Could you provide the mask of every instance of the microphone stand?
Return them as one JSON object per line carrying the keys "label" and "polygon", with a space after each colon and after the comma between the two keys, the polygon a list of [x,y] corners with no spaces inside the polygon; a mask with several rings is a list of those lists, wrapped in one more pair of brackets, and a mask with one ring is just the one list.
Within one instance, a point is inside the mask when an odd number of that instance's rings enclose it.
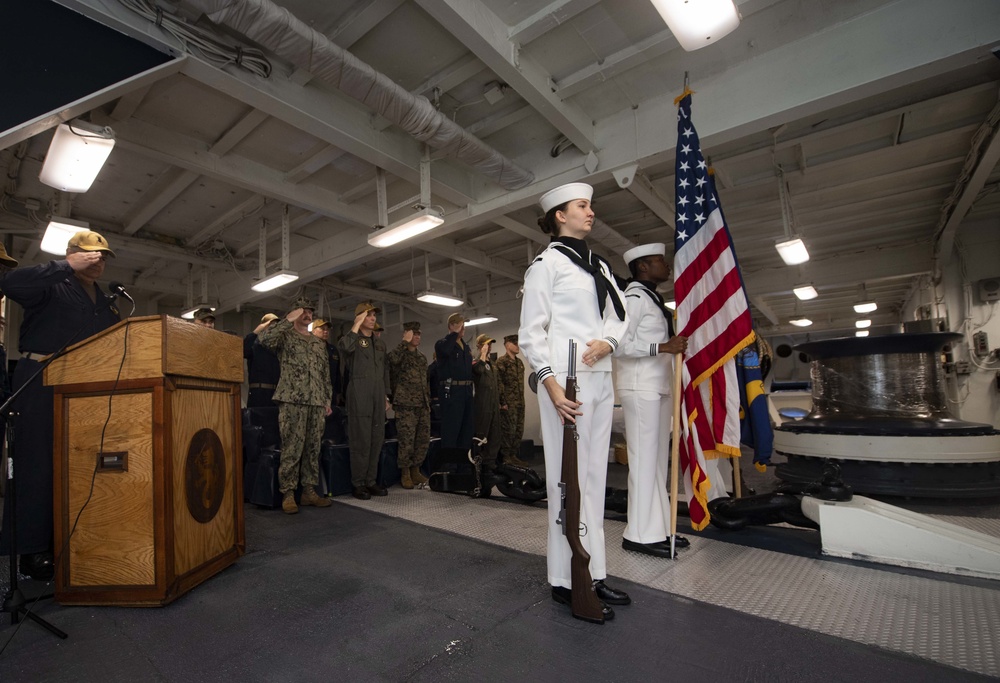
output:
{"label": "microphone stand", "polygon": [[[17,517],[15,473],[15,425],[18,414],[11,410],[13,402],[26,388],[32,384],[57,357],[61,356],[70,343],[87,325],[89,321],[85,321],[61,346],[57,351],[48,356],[37,369],[0,407],[0,416],[7,416],[7,483],[6,494],[10,499],[10,524],[9,565],[10,587],[3,600],[1,611],[10,613],[10,624],[17,624],[22,616],[33,621],[61,639],[66,639],[69,635],[33,612],[18,585],[17,550]],[[110,306],[119,294],[113,293],[108,296],[106,306]],[[52,592],[34,598],[33,603],[39,600],[53,597]],[[54,557],[54,569],[58,571],[58,558]],[[102,307],[96,310],[95,314],[103,311]]]}

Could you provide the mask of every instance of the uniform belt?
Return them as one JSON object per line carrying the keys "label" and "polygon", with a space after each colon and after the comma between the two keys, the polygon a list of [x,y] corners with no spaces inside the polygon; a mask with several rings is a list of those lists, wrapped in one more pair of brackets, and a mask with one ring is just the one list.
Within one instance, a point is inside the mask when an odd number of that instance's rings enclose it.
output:
{"label": "uniform belt", "polygon": [[[453,386],[470,386],[474,383],[470,380],[452,380],[450,384]],[[447,382],[448,381],[442,382],[442,384]]]}
{"label": "uniform belt", "polygon": [[42,361],[48,358],[49,354],[36,353],[32,352],[22,352],[21,358],[36,361]]}
{"label": "uniform belt", "polygon": [[276,389],[276,384],[261,383],[250,383],[248,389]]}

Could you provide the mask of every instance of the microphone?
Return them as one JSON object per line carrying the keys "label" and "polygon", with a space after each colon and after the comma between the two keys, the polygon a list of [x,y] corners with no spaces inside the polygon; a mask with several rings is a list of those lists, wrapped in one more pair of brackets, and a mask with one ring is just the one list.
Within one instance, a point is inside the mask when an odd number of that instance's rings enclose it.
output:
{"label": "microphone", "polygon": [[114,297],[121,296],[135,304],[135,302],[125,289],[123,284],[116,281],[109,282],[109,290]]}

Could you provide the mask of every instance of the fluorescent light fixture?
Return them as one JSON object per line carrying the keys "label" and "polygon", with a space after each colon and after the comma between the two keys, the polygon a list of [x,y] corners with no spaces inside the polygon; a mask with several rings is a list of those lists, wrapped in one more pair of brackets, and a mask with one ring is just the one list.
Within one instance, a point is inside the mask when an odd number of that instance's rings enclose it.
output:
{"label": "fluorescent light fixture", "polygon": [[861,329],[869,328],[873,322],[869,319],[856,320],[855,324],[856,328]]}
{"label": "fluorescent light fixture", "polygon": [[482,317],[469,320],[466,323],[467,326],[471,326],[482,325],[498,321],[498,318],[488,314]]}
{"label": "fluorescent light fixture", "polygon": [[775,246],[779,254],[786,265],[797,265],[809,261],[809,254],[802,240],[796,237],[791,239],[777,242]]}
{"label": "fluorescent light fixture", "polygon": [[868,337],[869,335],[869,330],[858,330],[854,333],[856,337]]}
{"label": "fluorescent light fixture", "polygon": [[386,227],[381,228],[371,233],[368,237],[368,243],[372,246],[380,248],[388,247],[401,242],[428,231],[444,223],[444,218],[440,212],[430,207],[425,207],[410,217]]}
{"label": "fluorescent light fixture", "polygon": [[447,307],[457,307],[465,304],[463,300],[453,296],[445,295],[429,291],[425,291],[418,295],[417,299],[422,302]]}
{"label": "fluorescent light fixture", "polygon": [[873,301],[864,301],[853,304],[854,311],[860,314],[865,314],[873,312],[877,309],[877,303]]}
{"label": "fluorescent light fixture", "polygon": [[799,327],[806,327],[812,325],[812,320],[805,318],[800,318],[791,320],[790,321],[791,324]]}
{"label": "fluorescent light fixture", "polygon": [[818,294],[817,290],[810,284],[802,285],[793,288],[793,292],[799,300],[810,300],[816,298]]}
{"label": "fluorescent light fixture", "polygon": [[665,304],[666,307],[671,310],[676,310],[676,301],[672,300],[670,301],[666,301]]}
{"label": "fluorescent light fixture", "polygon": [[687,51],[693,51],[711,44],[730,33],[739,26],[740,16],[733,0],[652,0],[652,4],[660,14],[683,49]]}
{"label": "fluorescent light fixture", "polygon": [[181,313],[181,318],[189,320],[193,320],[196,312],[202,309],[207,308],[214,312],[217,308],[205,303],[201,303],[190,308],[186,310]]}
{"label": "fluorescent light fixture", "polygon": [[43,236],[40,249],[48,253],[59,255],[65,255],[69,240],[75,233],[89,230],[89,223],[56,216],[52,216]]}
{"label": "fluorescent light fixture", "polygon": [[252,286],[252,290],[260,292],[267,292],[295,281],[299,278],[296,272],[280,270]]}
{"label": "fluorescent light fixture", "polygon": [[111,128],[98,126],[80,121],[73,121],[68,124],[60,124],[56,129],[49,147],[39,178],[42,183],[66,192],[80,193],[88,191],[107,159],[115,143],[114,133]]}

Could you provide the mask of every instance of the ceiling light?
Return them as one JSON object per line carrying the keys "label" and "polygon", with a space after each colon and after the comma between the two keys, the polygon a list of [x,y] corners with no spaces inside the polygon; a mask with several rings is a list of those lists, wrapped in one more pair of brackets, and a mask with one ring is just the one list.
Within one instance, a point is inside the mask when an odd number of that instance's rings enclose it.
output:
{"label": "ceiling light", "polygon": [[494,316],[488,314],[482,317],[469,320],[466,323],[467,326],[471,326],[482,325],[495,322],[499,319]]}
{"label": "ceiling light", "polygon": [[424,291],[416,299],[422,302],[447,307],[456,307],[464,305],[464,301],[454,296],[445,295],[429,291]]}
{"label": "ceiling light", "polygon": [[863,301],[853,304],[854,311],[861,314],[865,314],[873,312],[877,309],[877,303],[873,301]]}
{"label": "ceiling light", "polygon": [[181,313],[181,318],[189,320],[193,320],[195,315],[199,310],[206,309],[210,309],[213,313],[217,308],[206,303],[200,303],[202,304],[195,305],[186,310]]}
{"label": "ceiling light", "polygon": [[48,253],[59,255],[65,255],[70,238],[76,233],[89,230],[89,223],[56,216],[52,216],[41,241],[40,249]]}
{"label": "ceiling light", "polygon": [[803,300],[810,300],[816,298],[818,294],[817,290],[810,284],[803,285],[793,288],[793,292],[798,299]]}
{"label": "ceiling light", "polygon": [[652,4],[660,14],[683,49],[687,51],[693,51],[711,44],[730,33],[739,26],[740,16],[733,0],[652,0]]}
{"label": "ceiling light", "polygon": [[252,286],[253,290],[259,292],[267,292],[295,281],[300,277],[296,272],[284,270],[280,270],[260,281],[256,284]]}
{"label": "ceiling light", "polygon": [[42,183],[66,192],[81,193],[88,190],[107,159],[115,143],[114,133],[111,128],[98,126],[80,121],[71,121],[70,123],[57,126],[48,150],[39,178]]}
{"label": "ceiling light", "polygon": [[775,246],[779,254],[786,265],[797,265],[809,261],[809,254],[802,240],[798,238],[789,239],[777,242]]}
{"label": "ceiling light", "polygon": [[873,322],[869,319],[863,319],[861,320],[857,320],[855,323],[856,328],[861,329],[869,328]]}
{"label": "ceiling light", "polygon": [[430,230],[444,223],[444,218],[440,211],[430,207],[425,207],[410,217],[386,227],[377,229],[368,236],[368,243],[372,246],[382,248],[388,247]]}
{"label": "ceiling light", "polygon": [[854,333],[856,337],[868,337],[869,335],[869,330],[858,330]]}
{"label": "ceiling light", "polygon": [[790,320],[790,324],[800,327],[806,327],[812,325],[812,320],[805,318],[796,319]]}

